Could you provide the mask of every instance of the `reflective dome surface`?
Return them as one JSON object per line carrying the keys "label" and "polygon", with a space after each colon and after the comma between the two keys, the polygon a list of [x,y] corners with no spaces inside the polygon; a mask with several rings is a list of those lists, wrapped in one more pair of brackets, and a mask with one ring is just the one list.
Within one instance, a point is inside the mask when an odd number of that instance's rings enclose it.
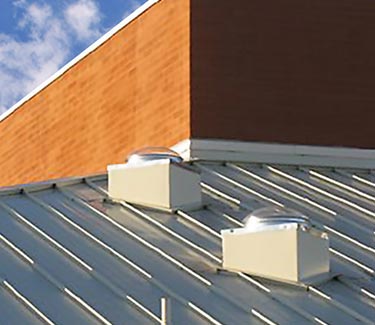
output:
{"label": "reflective dome surface", "polygon": [[308,217],[297,211],[291,209],[274,207],[266,207],[268,208],[263,208],[253,211],[249,216],[245,218],[245,228],[255,230],[259,230],[271,228],[288,228],[293,227],[297,228],[300,227],[307,230],[311,228],[311,224]]}
{"label": "reflective dome surface", "polygon": [[177,153],[169,148],[161,147],[146,147],[141,149],[134,151],[130,153],[127,159],[127,163],[133,165],[141,164],[145,162],[160,160],[167,159],[174,163],[181,163],[183,160],[181,156]]}

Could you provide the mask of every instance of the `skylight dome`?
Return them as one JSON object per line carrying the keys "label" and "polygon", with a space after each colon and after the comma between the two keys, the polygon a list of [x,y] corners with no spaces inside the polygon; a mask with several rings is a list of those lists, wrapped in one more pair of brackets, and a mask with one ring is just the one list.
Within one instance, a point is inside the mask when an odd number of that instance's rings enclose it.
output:
{"label": "skylight dome", "polygon": [[181,163],[183,160],[181,156],[177,153],[169,148],[161,147],[146,147],[137,150],[130,153],[127,159],[127,163],[131,165],[136,165],[141,164],[145,162],[160,160],[168,159],[173,163]]}
{"label": "skylight dome", "polygon": [[245,220],[245,228],[253,230],[263,230],[276,227],[281,228],[300,227],[303,229],[307,229],[311,228],[311,224],[308,217],[297,211],[292,209],[275,207],[266,207],[253,211]]}

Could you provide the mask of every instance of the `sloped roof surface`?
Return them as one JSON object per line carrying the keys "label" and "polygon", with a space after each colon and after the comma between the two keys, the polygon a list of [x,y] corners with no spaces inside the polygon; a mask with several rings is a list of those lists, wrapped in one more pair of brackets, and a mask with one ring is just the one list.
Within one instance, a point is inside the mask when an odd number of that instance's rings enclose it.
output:
{"label": "sloped roof surface", "polygon": [[[160,298],[169,297],[169,320],[174,324],[302,324],[306,323],[337,324],[374,323],[375,317],[374,245],[375,215],[375,175],[369,171],[341,170],[227,163],[202,163],[192,165],[202,173],[202,187],[205,209],[193,212],[179,211],[173,214],[105,200],[107,185],[106,175],[59,182],[55,185],[41,184],[3,191],[0,196],[0,324],[94,324],[140,324],[157,323],[160,318]],[[336,277],[326,283],[306,289],[277,283],[239,273],[220,272],[221,252],[220,229],[240,227],[243,219],[254,209],[274,205],[284,205],[298,210],[310,216],[314,224],[328,233],[331,245],[331,268]]]}

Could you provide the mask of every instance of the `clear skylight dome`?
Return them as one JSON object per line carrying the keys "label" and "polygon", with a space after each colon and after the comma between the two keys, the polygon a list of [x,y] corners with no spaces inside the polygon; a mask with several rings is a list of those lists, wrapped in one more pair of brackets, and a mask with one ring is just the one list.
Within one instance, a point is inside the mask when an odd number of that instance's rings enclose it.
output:
{"label": "clear skylight dome", "polygon": [[167,159],[174,163],[181,163],[183,160],[181,156],[177,153],[169,148],[161,147],[146,147],[141,149],[134,151],[130,153],[127,159],[128,164],[134,165],[141,164],[145,162],[160,160]]}
{"label": "clear skylight dome", "polygon": [[255,230],[260,230],[272,227],[281,228],[300,227],[303,229],[307,229],[311,228],[311,224],[308,217],[297,211],[292,209],[275,207],[266,207],[268,208],[263,208],[253,211],[250,215],[245,218],[245,228]]}

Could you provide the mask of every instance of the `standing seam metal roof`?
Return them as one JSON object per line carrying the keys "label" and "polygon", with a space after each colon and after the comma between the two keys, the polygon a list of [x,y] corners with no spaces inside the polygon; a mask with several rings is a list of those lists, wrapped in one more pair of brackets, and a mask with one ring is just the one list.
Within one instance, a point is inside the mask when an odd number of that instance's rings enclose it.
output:
{"label": "standing seam metal roof", "polygon": [[[196,162],[191,165],[202,173],[202,189],[205,207],[199,211],[168,213],[132,205],[126,202],[114,203],[107,199],[107,180],[106,175],[9,189],[0,193],[0,324],[93,324],[138,324],[161,323],[160,298],[168,297],[169,321],[174,324],[302,324],[307,323],[330,324],[374,323],[375,316],[374,247],[374,228],[375,175],[370,171],[359,171],[343,169],[301,168],[253,164]],[[254,209],[275,205],[293,208],[309,216],[315,226],[327,232],[330,238],[331,266],[335,278],[323,284],[306,288],[290,286],[240,273],[221,272],[221,229],[243,226],[241,221]]]}

